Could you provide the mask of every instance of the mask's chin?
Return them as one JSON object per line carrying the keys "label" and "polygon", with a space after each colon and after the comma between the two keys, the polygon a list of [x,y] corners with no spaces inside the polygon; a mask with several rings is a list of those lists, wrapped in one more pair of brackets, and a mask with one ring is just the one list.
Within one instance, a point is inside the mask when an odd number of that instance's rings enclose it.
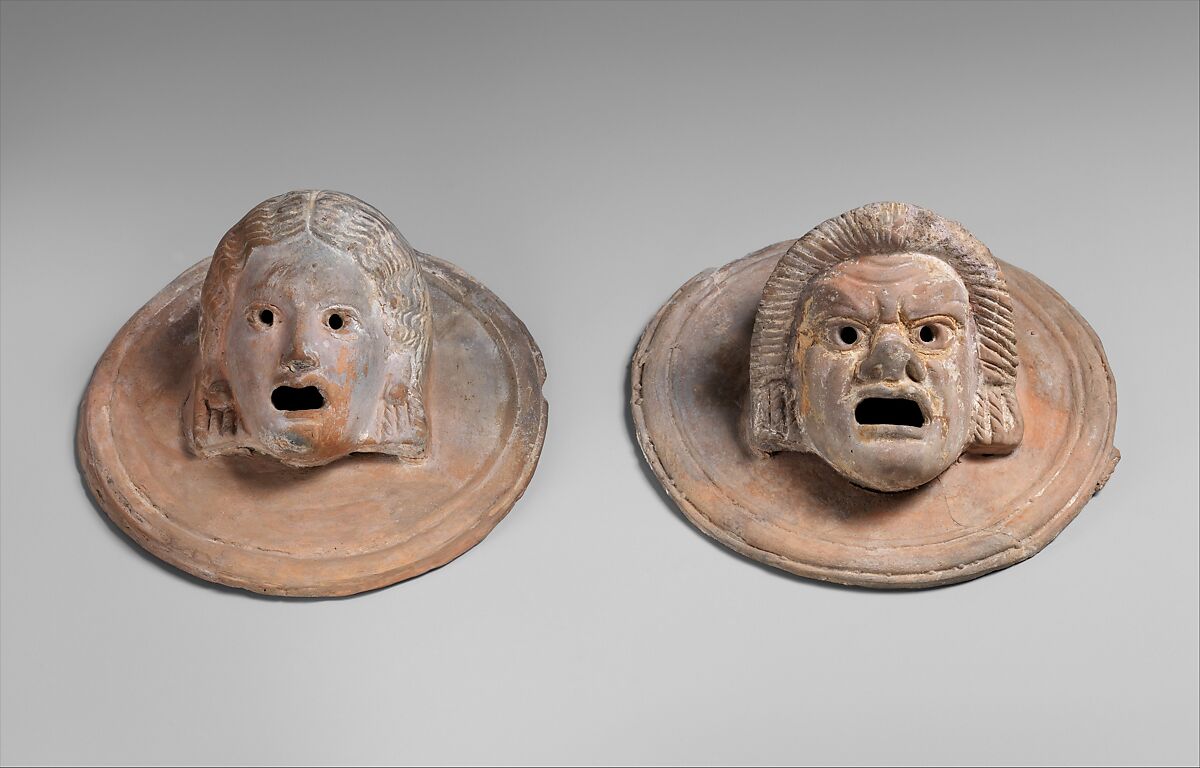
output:
{"label": "mask's chin", "polygon": [[352,450],[345,445],[329,446],[327,438],[317,442],[308,430],[289,428],[278,432],[263,436],[261,440],[265,452],[286,464],[296,467],[312,467],[324,465],[348,455]]}
{"label": "mask's chin", "polygon": [[272,390],[270,414],[266,427],[258,437],[264,451],[290,466],[307,467],[324,465],[349,454],[354,449],[345,437],[346,425],[338,419],[340,411],[336,403],[329,400],[323,390],[316,386],[295,387],[281,386]]}
{"label": "mask's chin", "polygon": [[358,451],[377,451],[376,421],[381,418],[383,392],[364,387],[361,379],[336,380],[315,371],[304,375],[282,377],[255,391],[251,407],[248,412],[246,446],[292,467],[315,467],[331,463]]}
{"label": "mask's chin", "polygon": [[878,491],[905,491],[924,485],[938,475],[945,469],[935,446],[918,443],[900,443],[889,439],[887,445],[876,442],[861,443],[851,451],[860,459],[854,463],[853,472],[845,474],[857,484]]}
{"label": "mask's chin", "polygon": [[819,451],[838,472],[857,485],[876,491],[893,492],[913,489],[937,477],[949,465],[945,453],[946,441],[941,420],[935,418],[919,398],[886,398],[864,397],[845,410],[839,420],[844,426],[839,434],[824,434],[829,450]]}

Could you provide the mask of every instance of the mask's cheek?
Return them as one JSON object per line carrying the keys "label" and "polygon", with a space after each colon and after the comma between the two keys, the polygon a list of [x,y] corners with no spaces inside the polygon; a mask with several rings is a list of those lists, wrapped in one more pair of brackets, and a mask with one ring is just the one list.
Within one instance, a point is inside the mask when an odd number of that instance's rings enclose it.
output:
{"label": "mask's cheek", "polygon": [[808,348],[803,357],[804,365],[797,373],[796,418],[812,449],[828,460],[836,460],[858,443],[858,432],[854,427],[853,410],[848,398],[854,367],[853,355],[834,353],[817,344]]}
{"label": "mask's cheek", "polygon": [[273,363],[279,356],[273,352],[271,341],[265,334],[255,334],[239,328],[232,331],[226,347],[226,364],[232,393],[243,421],[250,430],[254,431],[270,421],[275,412],[270,399],[275,367]]}
{"label": "mask's cheek", "polygon": [[927,358],[924,362],[926,371],[925,388],[931,399],[929,418],[936,423],[943,423],[947,415],[947,405],[955,396],[955,392],[957,376],[955,371],[946,365],[945,361]]}
{"label": "mask's cheek", "polygon": [[932,397],[935,423],[939,426],[947,446],[952,453],[963,448],[969,431],[971,412],[974,405],[975,391],[973,372],[965,367],[969,362],[962,357],[957,355],[929,361],[927,365],[928,377]]}
{"label": "mask's cheek", "polygon": [[364,440],[381,403],[383,386],[386,373],[379,345],[373,344],[368,337],[362,336],[352,342],[340,346],[332,356],[332,363],[328,375],[337,392],[336,406],[331,416],[330,428],[338,430],[338,438],[345,443],[356,443]]}
{"label": "mask's cheek", "polygon": [[807,350],[804,356],[804,365],[799,377],[805,400],[808,404],[806,416],[813,416],[819,414],[828,414],[839,409],[843,410],[847,407],[846,398],[849,391],[854,369],[854,358],[850,355],[833,353],[815,344]]}

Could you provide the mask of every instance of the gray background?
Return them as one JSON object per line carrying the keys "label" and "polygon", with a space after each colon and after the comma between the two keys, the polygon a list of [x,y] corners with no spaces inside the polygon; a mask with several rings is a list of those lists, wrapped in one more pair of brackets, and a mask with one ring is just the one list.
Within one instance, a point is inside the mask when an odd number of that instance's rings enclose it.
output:
{"label": "gray background", "polygon": [[[1190,763],[1198,756],[1197,387],[1197,5],[607,4],[4,4],[2,14],[2,683],[3,762],[109,762]],[[1092,323],[1105,343],[1120,389],[1122,462],[1108,487],[1045,552],[1018,567],[946,590],[895,594],[823,586],[762,568],[711,543],[679,516],[648,479],[627,427],[627,362],[645,322],[684,280],[865,202],[887,199],[917,202],[963,222],[998,254],[1056,286]],[[157,564],[107,525],[85,495],[74,460],[75,411],[93,365],[125,319],[186,267],[209,254],[221,234],[259,200],[294,187],[346,190],[382,208],[417,247],[454,261],[498,293],[527,324],[546,355],[551,420],[541,464],[524,499],[483,544],[441,570],[396,587],[341,601],[276,601],[203,584]]]}

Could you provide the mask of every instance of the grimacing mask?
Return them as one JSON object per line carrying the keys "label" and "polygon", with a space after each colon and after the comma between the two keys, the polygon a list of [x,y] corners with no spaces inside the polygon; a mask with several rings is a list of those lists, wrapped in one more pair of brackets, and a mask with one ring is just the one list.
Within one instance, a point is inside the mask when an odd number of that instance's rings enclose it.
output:
{"label": "grimacing mask", "polygon": [[207,457],[249,451],[265,454],[295,468],[323,465],[354,452],[380,452],[415,461],[424,457],[428,433],[421,383],[429,347],[429,298],[416,253],[384,215],[359,199],[341,193],[309,190],[284,194],[260,203],[224,236],[217,248],[200,297],[200,364],[183,422],[196,454]]}
{"label": "grimacing mask", "polygon": [[865,206],[822,224],[788,249],[763,290],[752,341],[750,437],[753,447],[769,452],[784,450],[815,453],[853,483],[879,492],[913,489],[937,477],[965,452],[1006,454],[1018,445],[1023,431],[1015,393],[1017,358],[1010,297],[1000,271],[986,247],[958,225],[917,206],[885,203]]}

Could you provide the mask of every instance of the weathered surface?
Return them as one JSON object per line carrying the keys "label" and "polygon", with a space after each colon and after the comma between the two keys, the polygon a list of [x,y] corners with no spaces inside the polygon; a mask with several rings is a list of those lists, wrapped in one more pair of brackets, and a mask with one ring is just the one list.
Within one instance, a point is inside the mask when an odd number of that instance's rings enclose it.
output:
{"label": "weathered surface", "polygon": [[347,595],[391,584],[445,564],[479,542],[520,498],[534,471],[544,439],[547,411],[541,388],[545,376],[540,353],[523,324],[488,289],[447,263],[419,253],[416,258],[427,285],[431,344],[424,379],[424,407],[429,423],[427,443],[415,462],[388,455],[355,453],[319,467],[296,468],[268,455],[240,451],[206,458],[195,455],[180,422],[198,370],[200,293],[210,260],[195,265],[157,295],[124,326],[98,363],[81,408],[77,448],[88,486],[108,516],[140,545],[167,562],[204,579],[268,594],[315,596]]}
{"label": "weathered surface", "polygon": [[752,446],[766,452],[785,450],[815,453],[856,484],[878,491],[909,490],[932,480],[966,451],[989,454],[1009,453],[1021,442],[1022,422],[1014,384],[1019,363],[1009,291],[991,251],[960,225],[921,207],[902,203],[877,203],[863,206],[822,223],[793,244],[779,260],[763,290],[751,338],[749,435]]}
{"label": "weathered surface", "polygon": [[208,457],[253,451],[295,467],[321,466],[355,452],[379,452],[418,462],[425,454],[428,430],[424,401],[424,376],[430,341],[429,297],[417,253],[382,213],[353,196],[324,190],[300,190],[273,197],[257,205],[224,236],[215,250],[200,297],[199,358],[192,392],[182,415],[183,428],[197,455]]}
{"label": "weathered surface", "polygon": [[1112,444],[1116,415],[1116,388],[1099,340],[1083,319],[1057,293],[1025,271],[1001,263],[1011,296],[1016,342],[1020,357],[1015,394],[1024,415],[1024,435],[1009,455],[982,456],[967,452],[931,481],[909,491],[878,492],[853,484],[816,454],[787,451],[767,455],[750,443],[751,336],[763,288],[782,256],[797,242],[791,239],[691,279],[662,307],[643,335],[632,362],[632,409],[639,442],[647,461],[685,516],[710,536],[742,554],[799,575],[846,584],[886,588],[926,587],[967,580],[1033,556],[1060,532],[1107,479],[1119,456]]}

